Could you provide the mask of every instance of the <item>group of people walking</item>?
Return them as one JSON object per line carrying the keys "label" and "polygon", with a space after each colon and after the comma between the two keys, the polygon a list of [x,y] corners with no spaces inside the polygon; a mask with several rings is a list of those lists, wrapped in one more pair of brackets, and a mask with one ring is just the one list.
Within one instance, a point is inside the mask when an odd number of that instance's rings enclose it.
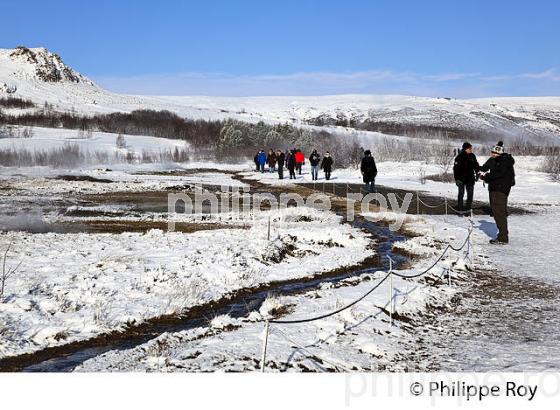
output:
{"label": "group of people walking", "polygon": [[[475,183],[480,179],[488,186],[490,207],[498,229],[497,238],[490,240],[491,244],[507,244],[509,240],[508,224],[507,220],[508,212],[507,208],[508,200],[511,189],[515,184],[514,158],[509,154],[505,152],[503,142],[501,141],[491,149],[491,156],[481,167],[473,151],[473,146],[468,142],[464,143],[460,153],[456,156],[453,169],[455,182],[458,188],[458,205],[459,211],[468,212],[472,207]],[[465,192],[467,195],[466,204],[464,200]]]}
{"label": "group of people walking", "polygon": [[[289,173],[289,179],[296,179],[296,173],[301,175],[303,166],[305,162],[305,157],[303,153],[300,149],[295,149],[283,151],[270,149],[268,153],[261,149],[254,157],[254,162],[256,167],[256,171],[264,173],[267,165],[270,173],[277,171],[279,179],[284,179],[284,168],[287,168]],[[313,151],[309,158],[311,169],[312,180],[317,180],[319,168],[324,171],[326,180],[330,179],[334,163],[334,160],[328,151],[321,157],[315,149]]]}
{"label": "group of people walking", "polygon": [[[254,161],[257,172],[264,173],[267,166],[269,172],[278,172],[279,179],[284,179],[284,168],[288,169],[290,179],[296,179],[296,173],[301,176],[303,166],[305,162],[305,157],[303,153],[300,149],[294,149],[285,151],[279,150],[275,151],[271,149],[267,153],[263,150],[258,151],[254,157]],[[334,160],[328,150],[322,157],[315,148],[309,157],[312,180],[315,181],[319,179],[319,170],[323,170],[325,175],[325,180],[330,180],[334,164]],[[360,165],[361,172],[365,186],[365,191],[369,193],[375,192],[375,180],[378,171],[374,159],[370,150],[366,150]]]}

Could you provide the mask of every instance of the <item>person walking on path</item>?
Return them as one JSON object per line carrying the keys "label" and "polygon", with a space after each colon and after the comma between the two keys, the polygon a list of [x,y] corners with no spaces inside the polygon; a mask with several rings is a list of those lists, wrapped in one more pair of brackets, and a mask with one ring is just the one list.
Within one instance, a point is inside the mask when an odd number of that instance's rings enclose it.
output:
{"label": "person walking on path", "polygon": [[296,171],[297,170],[299,175],[303,174],[302,173],[302,167],[304,163],[305,159],[303,152],[299,149],[296,149],[294,155],[296,167]]}
{"label": "person walking on path", "polygon": [[267,156],[264,150],[261,150],[258,155],[259,167],[260,172],[263,173],[264,173],[264,169],[266,162]]}
{"label": "person walking on path", "polygon": [[[465,142],[460,153],[455,158],[453,170],[455,182],[458,188],[458,201],[457,205],[459,211],[469,211],[472,206],[474,191],[474,187],[475,183],[478,178],[477,174],[480,168],[480,166],[474,153],[473,152],[472,146],[469,142]],[[464,200],[465,190],[467,194],[466,206],[465,207]],[[464,214],[460,213],[461,217]]]}
{"label": "person walking on path", "polygon": [[370,150],[366,150],[364,153],[364,157],[361,162],[361,166],[360,168],[364,183],[366,192],[371,193],[375,193],[375,181],[377,174],[377,170],[375,162]]}
{"label": "person walking on path", "polygon": [[480,168],[479,174],[481,179],[488,184],[490,205],[498,230],[497,238],[490,240],[490,244],[506,244],[509,242],[508,221],[507,222],[508,213],[507,209],[508,199],[511,189],[515,184],[515,172],[514,167],[515,161],[513,157],[504,150],[503,142],[501,141],[491,150],[491,157]]}
{"label": "person walking on path", "polygon": [[283,179],[283,173],[285,161],[285,154],[280,150],[278,150],[277,153],[277,157],[278,173],[279,179]]}
{"label": "person walking on path", "polygon": [[254,157],[254,161],[256,168],[257,173],[260,170],[259,157],[260,152],[258,150]]}
{"label": "person walking on path", "polygon": [[327,151],[322,159],[320,167],[324,171],[326,180],[330,180],[331,173],[333,164],[333,158],[331,157],[329,152]]}
{"label": "person walking on path", "polygon": [[275,153],[271,148],[267,156],[267,162],[269,169],[269,171],[270,173],[275,172],[276,163],[277,161],[277,157]]}
{"label": "person walking on path", "polygon": [[319,165],[321,160],[320,156],[317,152],[317,150],[313,150],[313,151],[309,158],[311,169],[312,180],[317,180],[318,178],[318,173]]}
{"label": "person walking on path", "polygon": [[289,171],[289,179],[296,179],[295,169],[296,167],[296,161],[295,154],[294,150],[291,150],[287,156],[286,160],[286,164]]}

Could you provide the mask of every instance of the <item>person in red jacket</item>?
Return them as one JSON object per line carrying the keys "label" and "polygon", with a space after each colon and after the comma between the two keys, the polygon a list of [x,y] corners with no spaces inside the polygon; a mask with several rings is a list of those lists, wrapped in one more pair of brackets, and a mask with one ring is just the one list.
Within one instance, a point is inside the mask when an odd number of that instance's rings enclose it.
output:
{"label": "person in red jacket", "polygon": [[296,170],[297,170],[299,175],[303,174],[302,173],[302,167],[304,163],[305,159],[304,154],[300,151],[302,150],[297,149],[295,153]]}

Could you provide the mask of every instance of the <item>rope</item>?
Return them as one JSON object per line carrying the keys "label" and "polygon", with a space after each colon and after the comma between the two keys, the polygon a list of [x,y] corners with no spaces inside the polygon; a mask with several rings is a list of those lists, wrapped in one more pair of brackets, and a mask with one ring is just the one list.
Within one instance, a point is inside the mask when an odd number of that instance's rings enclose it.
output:
{"label": "rope", "polygon": [[387,273],[380,281],[367,292],[359,298],[348,304],[332,312],[305,319],[293,320],[269,320],[269,323],[284,324],[292,324],[305,323],[320,320],[337,314],[353,306],[363,300],[381,285],[386,280],[392,275],[406,279],[411,278],[416,278],[426,274],[436,266],[443,258],[450,249],[458,252],[464,248],[470,241],[470,238],[474,228],[470,227],[466,239],[460,247],[455,247],[449,243],[442,253],[430,267],[416,274],[410,275],[406,275],[394,272],[391,268]]}
{"label": "rope", "polygon": [[447,252],[451,249],[457,252],[463,249],[470,241],[470,237],[472,233],[473,229],[471,227],[465,240],[461,246],[457,248],[454,247],[450,244],[448,244],[440,256],[436,260],[432,265],[423,271],[416,274],[410,275],[401,274],[396,272],[393,272],[394,275],[405,279],[410,278],[416,278],[428,273],[431,270],[441,261]]}
{"label": "rope", "polygon": [[270,320],[269,323],[284,324],[290,324],[305,323],[314,321],[326,318],[332,316],[341,312],[353,306],[359,302],[364,299],[381,285],[393,272],[390,269],[389,272],[373,287],[367,292],[359,298],[349,304],[338,309],[332,312],[306,319],[294,320]]}
{"label": "rope", "polygon": [[428,204],[425,202],[418,196],[418,199],[420,203],[427,207],[432,208],[437,208],[441,206],[445,206],[446,202],[441,203],[436,205],[432,205]]}

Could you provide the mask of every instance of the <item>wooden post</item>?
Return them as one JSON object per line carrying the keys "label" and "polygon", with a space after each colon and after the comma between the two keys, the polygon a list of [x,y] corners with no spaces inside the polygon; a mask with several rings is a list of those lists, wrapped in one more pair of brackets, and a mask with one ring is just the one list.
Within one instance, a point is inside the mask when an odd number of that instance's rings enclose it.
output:
{"label": "wooden post", "polygon": [[389,305],[390,303],[389,310],[390,322],[390,326],[393,326],[393,292],[394,294],[393,287],[392,260],[393,259],[389,258],[389,266],[390,264],[389,271],[389,280],[390,284],[389,289]]}
{"label": "wooden post", "polygon": [[265,324],[265,328],[264,332],[265,332],[264,336],[262,352],[261,363],[261,372],[265,373],[265,365],[267,350],[268,339],[269,333],[269,321],[267,320]]}
{"label": "wooden post", "polygon": [[448,200],[446,196],[445,198],[445,222],[447,222],[448,216]]}
{"label": "wooden post", "polygon": [[267,240],[270,241],[271,222],[271,218],[269,215],[268,219],[268,223],[267,236]]}
{"label": "wooden post", "polygon": [[419,195],[419,191],[417,191],[417,196],[416,194],[417,199],[416,203],[417,207],[416,205],[417,211],[417,215],[421,214],[420,213],[420,204]]}

